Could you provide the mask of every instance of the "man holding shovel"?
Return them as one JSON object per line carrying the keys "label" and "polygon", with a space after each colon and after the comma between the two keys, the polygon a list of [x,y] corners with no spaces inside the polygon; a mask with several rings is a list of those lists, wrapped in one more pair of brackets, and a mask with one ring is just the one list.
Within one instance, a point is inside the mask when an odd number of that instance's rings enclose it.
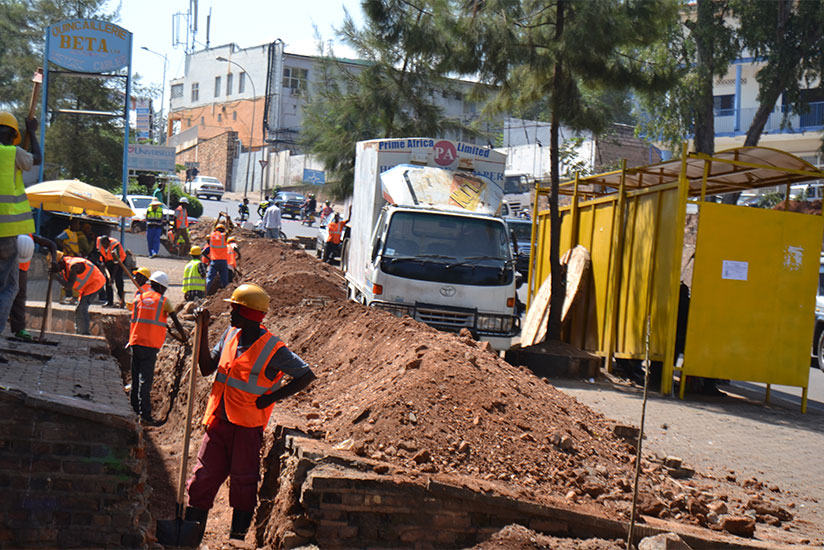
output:
{"label": "man holding shovel", "polygon": [[[202,326],[203,336],[200,342],[199,365],[202,376],[207,376],[217,371],[203,421],[206,431],[198,456],[198,462],[188,483],[189,505],[186,510],[186,520],[199,523],[197,543],[202,539],[208,513],[220,486],[230,476],[230,501],[233,511],[230,538],[243,540],[254,515],[260,466],[259,459],[264,429],[267,424],[275,402],[295,394],[308,386],[316,377],[307,364],[261,324],[269,305],[269,297],[261,287],[253,284],[241,284],[227,301],[231,304],[230,325],[210,353],[208,345],[209,310],[197,309],[195,315]],[[291,379],[284,382],[284,373]]]}

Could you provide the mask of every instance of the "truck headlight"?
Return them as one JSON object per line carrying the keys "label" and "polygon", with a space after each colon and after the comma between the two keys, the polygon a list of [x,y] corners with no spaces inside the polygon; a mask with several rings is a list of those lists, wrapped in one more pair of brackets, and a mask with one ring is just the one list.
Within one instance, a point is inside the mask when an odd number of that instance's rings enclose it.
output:
{"label": "truck headlight", "polygon": [[509,332],[512,328],[512,316],[488,315],[478,315],[476,323],[477,327],[477,330],[487,332]]}
{"label": "truck headlight", "polygon": [[381,302],[372,302],[371,306],[377,309],[381,310],[386,311],[399,318],[407,315],[411,316],[410,309],[409,307],[401,304],[397,304]]}

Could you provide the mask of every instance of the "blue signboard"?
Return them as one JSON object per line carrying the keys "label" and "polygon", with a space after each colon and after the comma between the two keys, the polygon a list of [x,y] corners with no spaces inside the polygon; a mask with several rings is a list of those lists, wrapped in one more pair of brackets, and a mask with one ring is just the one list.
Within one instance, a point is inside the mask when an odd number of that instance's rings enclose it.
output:
{"label": "blue signboard", "polygon": [[63,21],[48,27],[47,56],[49,61],[68,70],[87,73],[99,73],[115,71],[129,65],[131,33],[119,26],[109,22],[92,19],[76,19]]}
{"label": "blue signboard", "polygon": [[325,172],[320,170],[304,169],[303,174],[303,182],[310,183],[316,185],[325,185]]}

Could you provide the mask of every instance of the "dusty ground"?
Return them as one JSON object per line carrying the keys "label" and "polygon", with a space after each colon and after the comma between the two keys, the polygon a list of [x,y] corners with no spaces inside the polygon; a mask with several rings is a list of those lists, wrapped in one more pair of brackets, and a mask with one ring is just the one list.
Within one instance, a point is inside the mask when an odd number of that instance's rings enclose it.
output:
{"label": "dusty ground", "polygon": [[[612,432],[616,423],[524,369],[512,366],[467,336],[440,333],[424,325],[344,301],[343,282],[340,272],[280,242],[243,241],[245,279],[267,288],[273,301],[264,324],[312,366],[319,379],[304,393],[278,405],[278,412],[300,420],[332,445],[340,445],[354,453],[385,461],[406,475],[444,477],[471,487],[474,479],[494,482],[502,493],[541,502],[564,503],[570,507],[610,517],[629,518],[635,447]],[[820,543],[821,528],[792,520],[783,515],[790,507],[779,487],[747,485],[745,480],[728,481],[726,473],[699,472],[687,479],[673,479],[659,461],[642,461],[641,508],[644,513],[684,523],[715,527],[713,510],[727,508],[730,516],[759,515],[758,537],[783,542]],[[169,419],[163,426],[146,430],[151,443],[152,513],[156,519],[174,516],[174,494],[182,435],[189,365],[181,346],[167,343],[159,359],[153,392],[155,416]],[[205,541],[211,549],[224,544],[230,520],[226,487],[220,492],[208,526]],[[228,307],[222,301],[232,289],[225,289],[206,303],[214,316],[209,342],[213,345],[228,323]],[[780,508],[783,521],[769,514],[747,510],[748,502],[758,496]],[[201,419],[212,380],[198,379],[194,418]],[[194,433],[191,458],[195,457],[202,434],[199,424]],[[571,548],[609,548],[613,546],[567,546]],[[482,548],[547,546],[502,545]]]}

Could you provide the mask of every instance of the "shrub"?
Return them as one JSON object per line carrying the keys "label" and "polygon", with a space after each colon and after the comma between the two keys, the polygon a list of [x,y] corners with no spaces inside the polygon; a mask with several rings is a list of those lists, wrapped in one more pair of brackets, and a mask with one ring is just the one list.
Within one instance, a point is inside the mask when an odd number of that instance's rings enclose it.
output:
{"label": "shrub", "polygon": [[188,215],[197,218],[201,217],[203,213],[203,207],[199,199],[185,192],[179,184],[171,184],[169,189],[170,193],[170,203],[169,207],[173,209],[177,208],[181,197],[187,197],[189,202]]}

